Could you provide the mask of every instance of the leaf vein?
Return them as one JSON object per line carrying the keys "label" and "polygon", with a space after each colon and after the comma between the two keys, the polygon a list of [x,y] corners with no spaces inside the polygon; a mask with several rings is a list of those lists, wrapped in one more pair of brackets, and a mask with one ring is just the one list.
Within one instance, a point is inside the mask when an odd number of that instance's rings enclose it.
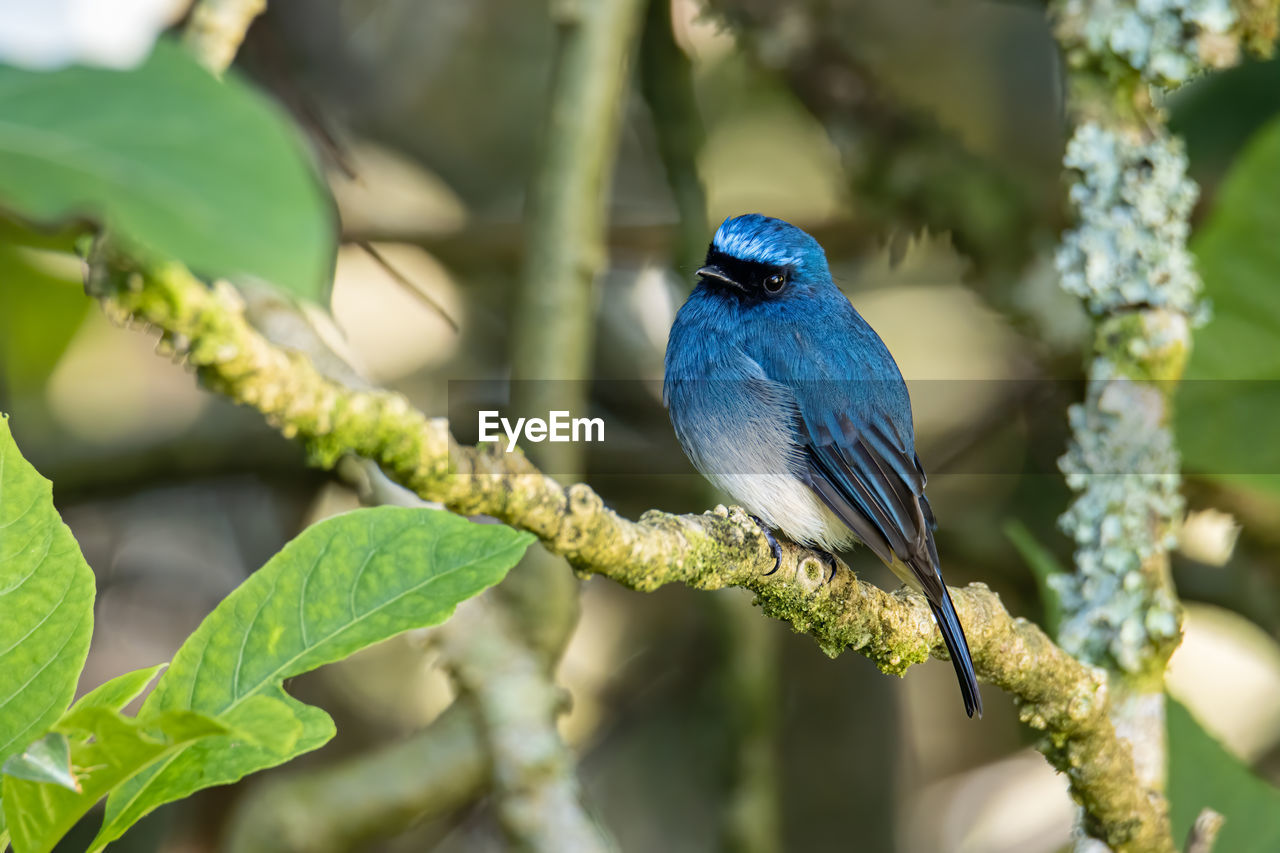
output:
{"label": "leaf vein", "polygon": [[316,569],[327,555],[337,533],[330,537],[319,554],[313,561],[303,578],[299,599],[298,616],[303,648],[309,646],[308,631],[305,614],[305,607],[307,592],[310,580]]}
{"label": "leaf vein", "polygon": [[[58,660],[76,634],[84,619],[91,614],[87,612],[82,614],[80,619],[64,639],[62,644],[58,649],[24,684],[19,687],[0,705],[1,710],[15,697],[21,693],[50,666]],[[17,736],[13,736],[0,749],[6,748],[15,740]],[[53,705],[52,700],[44,710]]]}
{"label": "leaf vein", "polygon": [[[36,624],[22,637],[8,647],[0,651],[0,659],[7,655],[39,629],[52,616],[65,600],[74,584],[75,571],[67,573],[67,583],[64,588],[62,596]],[[52,535],[47,536],[45,551],[32,570],[20,581],[14,586],[0,594],[5,595],[11,594],[39,571],[40,567],[46,562],[51,549]]]}
{"label": "leaf vein", "polygon": [[[524,544],[518,540],[496,547],[492,550],[426,579],[386,601],[361,616],[362,620],[408,595],[418,592],[436,581],[473,567],[482,562],[492,559],[505,552],[520,547]],[[186,748],[165,759],[162,764],[154,765],[154,771],[115,812],[114,817],[107,818],[114,824],[133,807],[154,784],[156,779],[184,752]],[[237,707],[241,700],[246,698],[267,682],[284,680],[281,674],[305,654],[305,649],[283,663],[252,688],[250,692],[234,700],[222,709],[205,711],[214,716],[225,714]],[[312,647],[318,647],[342,631],[353,626],[348,625],[329,633]],[[109,828],[105,821],[100,834]]]}
{"label": "leaf vein", "polygon": [[241,672],[246,648],[251,634],[267,604],[268,604],[278,585],[278,577],[273,577],[270,589],[260,602],[243,634],[233,673],[232,690],[233,698],[238,699],[240,695],[239,688]]}

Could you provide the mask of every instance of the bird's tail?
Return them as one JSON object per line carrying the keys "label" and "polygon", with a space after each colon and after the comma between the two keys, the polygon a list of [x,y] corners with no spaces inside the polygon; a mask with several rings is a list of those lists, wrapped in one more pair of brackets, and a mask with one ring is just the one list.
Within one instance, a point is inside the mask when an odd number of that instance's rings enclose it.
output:
{"label": "bird's tail", "polygon": [[970,652],[964,632],[945,584],[941,584],[941,595],[939,600],[935,601],[933,596],[927,596],[932,611],[947,649],[957,676],[968,716],[973,717],[975,713],[981,719],[983,707]]}
{"label": "bird's tail", "polygon": [[927,539],[928,556],[923,555],[906,561],[896,558],[889,565],[892,571],[909,586],[922,594],[930,606],[956,672],[968,716],[982,716],[982,702],[970,653],[963,629],[946,586],[937,567],[939,560],[931,534]]}

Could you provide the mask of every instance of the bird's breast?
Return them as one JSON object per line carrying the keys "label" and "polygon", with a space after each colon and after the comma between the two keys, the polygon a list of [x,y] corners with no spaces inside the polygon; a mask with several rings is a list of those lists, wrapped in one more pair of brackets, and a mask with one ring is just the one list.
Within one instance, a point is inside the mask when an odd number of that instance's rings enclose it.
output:
{"label": "bird's breast", "polygon": [[677,437],[690,460],[707,479],[768,525],[797,542],[836,551],[852,542],[852,534],[802,480],[803,452],[795,432],[796,409],[787,388],[765,379],[744,357],[717,365],[706,363],[674,375],[669,372],[667,383],[668,406]]}

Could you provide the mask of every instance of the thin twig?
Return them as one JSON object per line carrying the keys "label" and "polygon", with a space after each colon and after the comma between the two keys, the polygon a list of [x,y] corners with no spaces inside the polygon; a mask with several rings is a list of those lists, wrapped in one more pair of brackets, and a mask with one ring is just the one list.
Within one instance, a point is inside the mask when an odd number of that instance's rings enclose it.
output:
{"label": "thin twig", "polygon": [[456,321],[439,302],[405,275],[368,241],[358,240],[355,244],[360,248],[385,272],[404,289],[440,316],[456,334],[461,330]]}

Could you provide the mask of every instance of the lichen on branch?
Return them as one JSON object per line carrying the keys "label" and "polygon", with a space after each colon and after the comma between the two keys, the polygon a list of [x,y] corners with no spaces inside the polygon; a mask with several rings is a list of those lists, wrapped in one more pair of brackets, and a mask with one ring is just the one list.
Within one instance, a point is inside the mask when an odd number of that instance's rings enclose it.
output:
{"label": "lichen on branch", "polygon": [[1144,81],[1169,88],[1184,83],[1205,65],[1217,67],[1233,64],[1239,55],[1230,34],[1236,23],[1236,14],[1229,0],[1065,0],[1057,4],[1057,15],[1067,25],[1059,29],[1059,39],[1068,49],[1068,59],[1078,66],[1090,61],[1099,63],[1103,70],[1113,75],[1135,71]]}
{"label": "lichen on branch", "polygon": [[[675,515],[653,510],[634,522],[619,517],[584,483],[563,487],[516,453],[462,447],[451,437],[444,419],[430,419],[392,392],[351,390],[322,376],[304,356],[273,346],[246,322],[238,294],[224,283],[209,288],[178,264],[145,264],[114,257],[101,245],[92,259],[88,287],[113,316],[158,327],[165,345],[185,354],[208,387],[257,410],[285,434],[303,441],[317,465],[331,466],[346,453],[376,460],[390,477],[423,497],[465,514],[485,514],[538,535],[548,549],[565,557],[579,572],[605,576],[644,592],[673,582],[707,590],[735,586],[753,591],[763,611],[812,636],[829,655],[854,648],[888,673],[901,674],[912,665],[946,653],[924,599],[910,591],[886,592],[841,569],[829,581],[823,557],[788,542],[779,571],[769,574],[774,559],[757,525],[739,508],[720,508],[702,515]],[[1100,672],[1072,658],[1029,621],[1009,615],[994,592],[978,583],[953,592],[980,677],[1012,694],[1025,723],[1042,732],[1041,751],[1069,779],[1072,793],[1087,813],[1086,829],[1118,851],[1171,851],[1166,802],[1139,785],[1132,757],[1109,721],[1107,688]]]}
{"label": "lichen on branch", "polygon": [[1060,595],[1064,618],[1058,635],[1065,648],[1086,661],[1161,684],[1165,663],[1180,639],[1179,607],[1168,577],[1167,557],[1184,507],[1180,492],[1179,457],[1169,424],[1172,390],[1186,363],[1191,328],[1208,318],[1186,240],[1197,187],[1186,175],[1187,162],[1181,142],[1162,133],[1144,141],[1135,133],[1086,121],[1077,128],[1063,160],[1074,180],[1069,193],[1079,224],[1064,234],[1055,259],[1063,289],[1079,297],[1099,320],[1085,401],[1070,408],[1071,443],[1059,464],[1076,498],[1060,522],[1076,544],[1076,572],[1049,579]]}
{"label": "lichen on branch", "polygon": [[1181,140],[1163,135],[1145,141],[1090,121],[1079,125],[1067,147],[1064,164],[1075,179],[1070,189],[1070,198],[1078,223],[1065,233],[1055,258],[1063,289],[1084,300],[1088,309],[1096,315],[1131,306],[1167,307],[1189,315],[1198,323],[1207,318],[1200,296],[1201,285],[1186,243],[1189,231],[1189,217],[1199,191],[1188,177],[1185,148]]}

